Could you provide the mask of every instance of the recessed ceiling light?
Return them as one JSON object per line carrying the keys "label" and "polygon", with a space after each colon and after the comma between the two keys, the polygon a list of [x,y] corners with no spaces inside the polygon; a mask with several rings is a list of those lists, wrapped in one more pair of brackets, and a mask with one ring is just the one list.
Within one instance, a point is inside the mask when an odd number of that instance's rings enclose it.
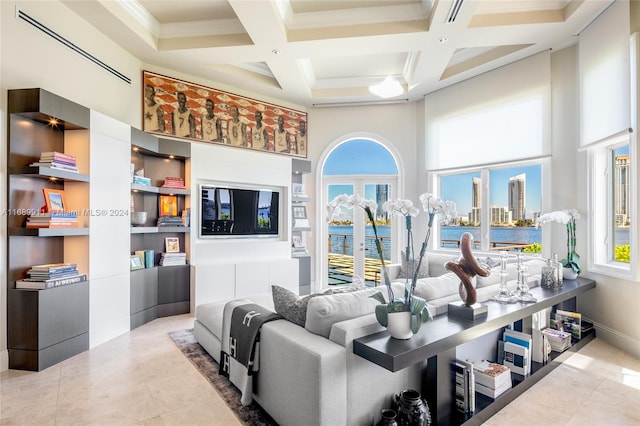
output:
{"label": "recessed ceiling light", "polygon": [[280,50],[278,49],[273,49],[272,52],[274,55],[278,55],[280,54]]}
{"label": "recessed ceiling light", "polygon": [[394,78],[388,75],[382,82],[375,85],[369,86],[369,91],[373,94],[379,97],[384,98],[388,98],[400,95],[405,92],[401,84]]}
{"label": "recessed ceiling light", "polygon": [[448,38],[446,37],[440,37],[439,40],[440,43],[446,43],[448,40]]}

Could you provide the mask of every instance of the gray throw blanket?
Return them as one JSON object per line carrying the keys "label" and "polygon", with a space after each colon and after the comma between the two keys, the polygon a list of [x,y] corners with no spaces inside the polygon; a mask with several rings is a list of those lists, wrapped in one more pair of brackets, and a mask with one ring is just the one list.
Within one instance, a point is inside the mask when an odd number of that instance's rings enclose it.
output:
{"label": "gray throw blanket", "polygon": [[252,377],[259,369],[259,349],[260,331],[262,324],[269,321],[282,318],[274,312],[260,305],[253,303],[249,303],[245,300],[228,302],[224,307],[220,363],[220,374],[226,376],[241,392],[241,404],[246,405],[251,404],[253,385]]}

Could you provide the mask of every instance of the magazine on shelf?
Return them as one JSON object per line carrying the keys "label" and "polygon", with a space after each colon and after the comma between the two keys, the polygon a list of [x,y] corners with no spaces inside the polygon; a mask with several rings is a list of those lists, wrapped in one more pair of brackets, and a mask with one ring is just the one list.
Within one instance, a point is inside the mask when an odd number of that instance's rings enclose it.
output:
{"label": "magazine on shelf", "polygon": [[580,313],[561,310],[556,310],[556,312],[552,314],[551,324],[551,328],[571,333],[574,338],[581,339],[582,335],[582,318]]}

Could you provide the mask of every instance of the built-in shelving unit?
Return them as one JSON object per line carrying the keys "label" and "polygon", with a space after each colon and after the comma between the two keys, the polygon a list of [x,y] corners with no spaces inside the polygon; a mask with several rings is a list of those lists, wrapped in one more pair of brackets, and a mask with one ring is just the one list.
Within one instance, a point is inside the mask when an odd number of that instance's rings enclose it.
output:
{"label": "built-in shelving unit", "polygon": [[[305,232],[311,231],[311,227],[308,224],[308,218],[305,217],[306,221],[305,226],[300,226],[300,222],[296,221],[295,208],[303,205],[306,212],[306,203],[310,202],[312,198],[303,192],[301,193],[294,190],[292,194],[292,204],[294,211],[292,222],[292,241],[298,240],[302,245],[302,247],[295,247],[295,243],[292,242],[292,257],[298,260],[299,266],[299,295],[306,295],[310,293],[311,289],[311,257],[307,252],[305,248]],[[301,186],[303,183],[302,176],[311,172],[311,162],[307,160],[297,159],[292,159],[292,184],[295,188],[296,185]]]}
{"label": "built-in shelving unit", "polygon": [[190,208],[190,189],[162,188],[165,177],[182,177],[188,187],[189,178],[190,144],[186,142],[157,137],[143,132],[137,129],[132,129],[131,139],[132,147],[131,162],[135,171],[143,168],[145,177],[151,179],[151,185],[131,184],[132,212],[143,211],[147,213],[146,224],[139,226],[131,225],[131,255],[140,250],[154,250],[153,266],[131,271],[130,325],[132,329],[159,317],[188,313],[190,309],[190,265],[160,266],[161,253],[165,251],[165,237],[178,237],[181,252],[188,252],[190,226],[157,226],[159,215],[159,199],[161,195],[172,195],[177,197],[179,215],[185,210]]}
{"label": "built-in shelving unit", "polygon": [[[80,228],[25,229],[26,212],[37,212],[44,203],[43,189],[64,190],[68,210],[87,210],[89,194],[89,142],[90,110],[40,88],[8,90],[8,145],[7,157],[8,169],[7,204],[8,212],[17,212],[7,215],[7,338],[10,369],[41,370],[89,348],[89,281],[43,290],[15,289],[15,282],[25,277],[26,272],[32,265],[67,262],[77,264],[80,272],[89,275],[89,216],[79,216]],[[30,163],[37,162],[44,151],[58,151],[76,156],[80,174],[44,167],[30,167]]]}

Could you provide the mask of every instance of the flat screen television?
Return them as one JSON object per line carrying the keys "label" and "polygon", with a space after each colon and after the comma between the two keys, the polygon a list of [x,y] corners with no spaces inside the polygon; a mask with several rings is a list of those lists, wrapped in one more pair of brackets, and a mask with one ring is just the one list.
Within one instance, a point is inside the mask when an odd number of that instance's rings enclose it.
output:
{"label": "flat screen television", "polygon": [[262,237],[279,237],[279,225],[281,206],[280,190],[272,187],[241,185],[211,184],[201,184],[199,189],[200,201],[199,227],[201,237],[249,236]]}

